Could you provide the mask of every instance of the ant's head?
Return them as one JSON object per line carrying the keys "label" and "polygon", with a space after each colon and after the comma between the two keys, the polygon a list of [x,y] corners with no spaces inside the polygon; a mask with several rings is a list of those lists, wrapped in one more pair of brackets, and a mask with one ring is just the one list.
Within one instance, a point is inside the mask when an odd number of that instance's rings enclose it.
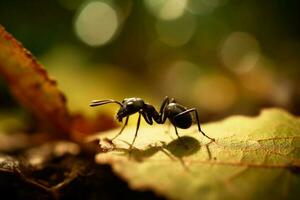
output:
{"label": "ant's head", "polygon": [[117,114],[117,120],[121,122],[123,118],[140,111],[145,105],[144,101],[140,98],[128,98],[126,99],[125,99],[121,102],[114,100],[108,99],[110,100],[95,100],[91,102],[90,106],[92,106],[92,107],[106,104],[111,103],[116,103],[121,106]]}
{"label": "ant's head", "polygon": [[124,99],[121,104],[123,104],[122,105],[117,113],[117,120],[121,122],[123,118],[140,111],[145,105],[144,101],[142,99],[138,98],[126,98],[128,99]]}

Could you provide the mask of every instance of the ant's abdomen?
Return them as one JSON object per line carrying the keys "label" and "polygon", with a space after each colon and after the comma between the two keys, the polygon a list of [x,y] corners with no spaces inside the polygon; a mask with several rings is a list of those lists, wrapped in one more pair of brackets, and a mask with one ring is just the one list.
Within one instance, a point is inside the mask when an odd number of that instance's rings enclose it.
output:
{"label": "ant's abdomen", "polygon": [[168,118],[173,125],[179,128],[186,129],[190,127],[191,127],[192,123],[192,117],[190,113],[182,114],[184,115],[178,115],[181,113],[187,110],[186,109],[186,108],[176,103],[172,103],[168,105],[166,109],[166,113],[168,117]]}
{"label": "ant's abdomen", "polygon": [[190,127],[191,127],[192,123],[192,119],[189,113],[186,114],[182,116],[180,116],[174,119],[169,119],[173,125],[179,128],[186,129]]}

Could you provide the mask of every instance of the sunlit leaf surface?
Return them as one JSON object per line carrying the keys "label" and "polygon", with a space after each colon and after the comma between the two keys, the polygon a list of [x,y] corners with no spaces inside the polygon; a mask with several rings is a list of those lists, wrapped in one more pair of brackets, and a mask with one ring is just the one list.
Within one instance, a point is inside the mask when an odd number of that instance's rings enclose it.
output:
{"label": "sunlit leaf surface", "polygon": [[216,138],[216,142],[212,143],[197,132],[196,125],[187,130],[179,129],[184,142],[188,148],[181,145],[175,134],[173,128],[168,130],[168,126],[141,127],[133,151],[129,153],[129,145],[134,137],[135,127],[127,128],[122,135],[113,141],[113,146],[106,138],[112,138],[119,130],[112,131],[99,136],[102,150],[107,152],[99,153],[96,157],[96,161],[101,164],[105,163],[111,165],[116,174],[126,180],[133,189],[140,190],[149,189],[169,199],[288,199],[295,198],[300,195],[300,120],[282,110],[276,109],[265,110],[257,117],[233,116],[222,121],[203,125],[203,130],[210,136]]}

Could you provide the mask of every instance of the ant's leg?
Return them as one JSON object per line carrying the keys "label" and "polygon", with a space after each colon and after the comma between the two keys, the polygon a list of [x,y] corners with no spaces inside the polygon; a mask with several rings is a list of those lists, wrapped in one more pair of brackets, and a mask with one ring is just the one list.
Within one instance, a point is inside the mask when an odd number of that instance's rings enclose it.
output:
{"label": "ant's leg", "polygon": [[169,104],[170,100],[171,99],[167,96],[166,96],[163,101],[161,105],[159,113],[160,117],[160,123],[163,124],[166,120],[167,116],[166,118],[165,112],[165,109],[168,104]]}
{"label": "ant's leg", "polygon": [[141,117],[141,113],[139,113],[138,121],[137,122],[137,126],[134,138],[131,144],[130,149],[132,149],[132,148],[137,136],[140,124]]}
{"label": "ant's leg", "polygon": [[128,117],[127,115],[126,120],[124,125],[118,134],[111,139],[111,141],[112,141],[120,135],[123,131],[126,125],[128,124],[129,116]]}
{"label": "ant's leg", "polygon": [[199,132],[200,132],[206,137],[213,141],[215,141],[215,139],[208,136],[202,131],[200,126],[200,122],[197,110],[194,108],[194,113],[195,111],[197,123]]}
{"label": "ant's leg", "polygon": [[169,104],[170,101],[168,96],[166,96],[163,101],[161,105],[159,113],[161,114],[165,108],[165,106]]}
{"label": "ant's leg", "polygon": [[183,141],[179,135],[177,130],[176,126],[174,126],[175,130],[175,132],[180,142],[183,146],[187,147],[187,146]]}
{"label": "ant's leg", "polygon": [[149,125],[153,125],[153,121],[151,117],[149,116],[148,115],[146,112],[142,112],[142,115],[145,120]]}
{"label": "ant's leg", "polygon": [[167,106],[169,103],[169,98],[170,97],[166,96],[163,101],[160,107],[160,111],[158,113],[156,110],[152,105],[146,104],[146,106],[142,111],[143,116],[148,124],[152,125],[153,124],[152,119],[157,123],[159,124],[163,124],[165,122],[166,118],[164,113],[165,113],[166,104]]}
{"label": "ant's leg", "polygon": [[200,132],[206,137],[213,141],[215,141],[215,139],[208,136],[201,130],[199,119],[198,113],[196,109],[194,108],[190,108],[192,109],[189,109],[180,113],[173,118],[175,118],[179,116],[181,116],[187,113],[194,112],[195,112],[197,123],[199,132]]}

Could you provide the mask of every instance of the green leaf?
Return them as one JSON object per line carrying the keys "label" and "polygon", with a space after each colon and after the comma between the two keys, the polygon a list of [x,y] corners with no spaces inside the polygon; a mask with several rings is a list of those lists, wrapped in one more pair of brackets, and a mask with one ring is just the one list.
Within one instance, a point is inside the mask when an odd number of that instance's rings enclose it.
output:
{"label": "green leaf", "polygon": [[173,128],[168,131],[168,126],[159,125],[155,126],[141,127],[132,152],[129,154],[129,145],[134,137],[135,127],[128,128],[111,144],[107,138],[111,138],[120,130],[115,130],[98,136],[103,153],[99,153],[95,158],[98,163],[111,165],[115,173],[127,181],[132,188],[138,190],[152,190],[156,193],[169,199],[283,199],[293,199],[300,195],[300,120],[281,109],[269,109],[264,111],[257,117],[234,116],[219,122],[206,124],[201,127],[207,135],[216,138],[216,142],[211,142],[197,131],[198,127],[194,126],[187,130],[179,129],[179,133],[188,149],[181,145],[174,132]]}

